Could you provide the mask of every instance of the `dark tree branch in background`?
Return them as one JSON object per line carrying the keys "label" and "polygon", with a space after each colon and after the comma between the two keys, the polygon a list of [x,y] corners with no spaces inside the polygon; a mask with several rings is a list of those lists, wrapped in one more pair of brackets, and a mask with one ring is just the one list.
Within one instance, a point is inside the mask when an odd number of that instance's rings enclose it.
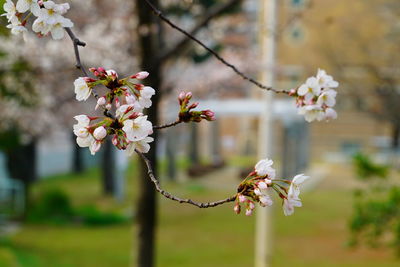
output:
{"label": "dark tree branch in background", "polygon": [[[196,34],[204,27],[214,18],[220,15],[242,1],[243,0],[231,0],[227,2],[222,4],[221,4],[216,7],[209,10],[202,18],[197,24],[189,33],[192,37]],[[161,55],[159,60],[162,61],[166,60],[175,55],[181,52],[182,49],[190,42],[189,38],[184,37],[174,45],[171,49],[167,51],[162,55]]]}
{"label": "dark tree branch in background", "polygon": [[176,125],[181,123],[183,121],[178,120],[176,121],[171,123],[158,126],[153,126],[153,129],[162,129],[171,127],[176,126]]}
{"label": "dark tree branch in background", "polygon": [[180,203],[187,203],[196,206],[200,208],[209,208],[221,205],[222,204],[235,201],[236,199],[236,195],[230,197],[225,199],[213,202],[208,202],[204,203],[200,202],[196,202],[190,199],[183,199],[175,196],[162,189],[156,177],[154,176],[152,168],[151,163],[142,153],[136,150],[134,151],[142,158],[146,165],[148,170],[148,175],[152,182],[155,186],[155,189],[161,194],[167,198],[176,201]]}
{"label": "dark tree branch in background", "polygon": [[278,90],[273,88],[269,86],[264,85],[256,80],[248,76],[242,72],[238,70],[236,66],[228,62],[214,50],[206,45],[190,33],[181,28],[175,24],[162,14],[162,12],[155,7],[149,0],[144,0],[149,6],[152,10],[154,14],[171,27],[176,30],[180,32],[198,44],[205,49],[221,62],[225,65],[230,68],[238,75],[244,79],[255,85],[263,90],[272,91],[276,93],[280,93],[289,94],[289,91],[285,90]]}

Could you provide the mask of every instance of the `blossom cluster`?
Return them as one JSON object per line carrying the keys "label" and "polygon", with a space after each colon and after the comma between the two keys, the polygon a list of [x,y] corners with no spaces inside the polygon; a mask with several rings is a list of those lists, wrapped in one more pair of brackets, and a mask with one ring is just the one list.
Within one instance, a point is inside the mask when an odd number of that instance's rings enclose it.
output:
{"label": "blossom cluster", "polygon": [[1,15],[6,17],[9,23],[6,27],[11,29],[11,33],[15,35],[25,34],[27,32],[26,25],[29,17],[33,15],[36,18],[32,25],[32,30],[40,36],[45,36],[51,34],[52,38],[56,40],[60,39],[64,37],[64,28],[70,28],[74,26],[71,20],[63,16],[69,9],[70,7],[68,3],[57,4],[52,1],[34,0],[19,0],[15,3],[11,0],[7,0],[3,6],[3,8],[6,13]]}
{"label": "blossom cluster", "polygon": [[[135,80],[141,80],[146,78],[150,73],[142,71],[124,79],[119,79],[116,71],[102,68],[91,68],[90,70],[96,78],[84,77],[80,77],[74,81],[76,97],[77,101],[83,101],[88,99],[94,89],[95,86],[104,85],[108,90],[106,94],[98,98],[95,110],[100,107],[104,109],[106,116],[102,117],[92,117],[85,115],[74,116],[78,123],[74,125],[74,133],[77,137],[77,144],[81,147],[89,147],[92,154],[98,152],[107,135],[112,136],[112,142],[119,150],[127,150],[130,156],[136,150],[143,153],[147,153],[150,148],[149,143],[153,141],[153,138],[148,136],[153,133],[153,128],[152,124],[142,112],[144,108],[150,107],[152,103],[151,98],[156,92],[153,88],[135,82]],[[115,118],[108,113],[114,106],[116,110]]]}
{"label": "blossom cluster", "polygon": [[320,121],[323,120],[337,119],[337,113],[333,108],[336,103],[336,98],[337,92],[333,89],[338,87],[339,83],[333,79],[333,77],[327,74],[325,70],[319,69],[317,75],[314,77],[309,77],[304,84],[301,85],[297,90],[293,89],[290,93],[290,95],[296,97],[296,100],[298,108],[298,112],[300,115],[304,115],[306,121],[310,122],[316,120]]}
{"label": "blossom cluster", "polygon": [[197,102],[190,104],[190,101],[192,97],[192,93],[191,92],[185,93],[186,92],[181,92],[178,97],[178,99],[180,107],[179,117],[179,121],[184,122],[199,122],[202,120],[212,121],[215,120],[215,113],[210,110],[194,111],[192,110],[200,104]]}
{"label": "blossom cluster", "polygon": [[292,180],[276,179],[276,172],[272,165],[273,165],[273,161],[269,159],[263,159],[256,164],[254,169],[242,182],[239,186],[235,205],[234,210],[238,215],[241,211],[241,205],[245,205],[245,215],[250,216],[255,208],[255,203],[259,203],[260,206],[265,207],[270,206],[274,203],[269,193],[275,191],[283,201],[283,211],[286,216],[293,214],[295,207],[301,207],[302,203],[299,197],[300,193],[300,185],[310,177],[303,174],[296,175]]}

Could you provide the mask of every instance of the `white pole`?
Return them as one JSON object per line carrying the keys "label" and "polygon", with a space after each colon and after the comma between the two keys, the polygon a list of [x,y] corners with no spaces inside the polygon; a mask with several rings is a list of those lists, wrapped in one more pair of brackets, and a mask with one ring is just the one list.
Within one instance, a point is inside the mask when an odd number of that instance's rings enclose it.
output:
{"label": "white pole", "polygon": [[[276,25],[277,5],[276,0],[259,0],[259,45],[262,70],[260,73],[260,79],[262,83],[272,86],[274,86],[275,74],[275,33]],[[256,212],[255,254],[255,267],[265,267],[270,266],[270,260],[272,252],[271,235],[272,235],[271,208],[259,208]],[[258,153],[259,159],[266,158],[272,158],[273,132],[273,92],[262,92],[264,104],[262,112],[259,121],[259,149]]]}

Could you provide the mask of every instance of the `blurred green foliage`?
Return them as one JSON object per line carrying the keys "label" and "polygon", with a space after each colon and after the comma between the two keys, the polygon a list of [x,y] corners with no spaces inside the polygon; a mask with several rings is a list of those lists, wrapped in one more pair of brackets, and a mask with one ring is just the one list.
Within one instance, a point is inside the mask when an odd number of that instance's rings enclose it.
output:
{"label": "blurred green foliage", "polygon": [[388,235],[392,238],[388,243],[393,246],[396,251],[398,256],[400,256],[400,187],[392,187],[386,191],[386,194],[375,196],[375,198],[368,198],[363,194],[359,196],[354,206],[354,213],[350,221],[350,227],[352,234],[352,238],[350,242],[351,245],[357,245],[360,240],[365,240],[367,244],[373,247],[377,247],[382,242],[386,241],[383,237]]}
{"label": "blurred green foliage", "polygon": [[388,177],[389,170],[389,166],[381,165],[375,163],[366,155],[360,153],[354,156],[353,161],[356,171],[357,177],[365,182],[368,182],[368,186],[359,189],[355,191],[355,198],[353,212],[349,222],[349,226],[351,233],[351,237],[349,241],[349,246],[355,246],[362,242],[364,242],[372,247],[377,247],[382,244],[390,245],[395,249],[398,256],[400,257],[400,187],[390,183],[387,179],[383,180]]}
{"label": "blurred green foliage", "polygon": [[45,191],[32,206],[29,210],[28,217],[28,221],[37,223],[40,222],[47,222],[59,224],[67,223],[73,216],[74,212],[68,197],[64,192],[59,189],[50,189],[52,190]]}
{"label": "blurred green foliage", "polygon": [[356,170],[357,177],[362,180],[365,180],[375,178],[386,178],[388,174],[389,167],[384,165],[382,165],[375,163],[366,155],[361,153],[358,153],[353,156],[353,163]]}
{"label": "blurred green foliage", "polygon": [[104,212],[100,211],[94,206],[90,205],[86,205],[86,206],[81,207],[76,210],[76,216],[81,220],[84,225],[93,226],[102,226],[118,224],[122,223],[130,221],[129,220],[129,219],[118,214],[110,212]]}
{"label": "blurred green foliage", "polygon": [[40,195],[40,196],[33,204],[29,211],[27,221],[33,223],[40,223],[61,224],[59,225],[74,223],[82,224],[92,226],[100,226],[111,225],[126,222],[128,219],[116,213],[99,211],[95,206],[86,205],[86,206],[75,208],[71,205],[70,199],[65,192],[56,188],[48,189]]}

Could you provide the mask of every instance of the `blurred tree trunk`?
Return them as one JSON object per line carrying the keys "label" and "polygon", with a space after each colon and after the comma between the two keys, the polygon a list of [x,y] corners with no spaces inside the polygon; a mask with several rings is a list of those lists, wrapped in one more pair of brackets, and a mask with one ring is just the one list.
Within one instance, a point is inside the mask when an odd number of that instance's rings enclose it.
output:
{"label": "blurred tree trunk", "polygon": [[[158,111],[160,96],[160,91],[162,82],[161,63],[155,63],[159,54],[162,50],[162,37],[160,29],[160,25],[156,21],[156,17],[152,15],[152,11],[143,0],[136,0],[136,9],[138,21],[138,28],[139,46],[141,51],[140,56],[140,64],[141,70],[149,71],[150,75],[145,81],[146,84],[155,88],[157,92],[152,98],[152,104],[151,108],[147,109],[148,120],[157,125],[159,121],[158,115]],[[138,225],[138,239],[137,266],[142,267],[150,267],[154,266],[154,251],[157,201],[156,200],[156,192],[153,185],[148,177],[147,169],[144,163],[140,160],[140,170],[139,179],[140,187],[137,205],[137,212],[136,216]],[[156,156],[157,144],[157,130],[153,135],[155,141],[151,144],[151,149],[146,155],[151,162],[156,176],[157,176],[157,160]],[[155,6],[159,6],[159,0],[153,0],[152,2]]]}
{"label": "blurred tree trunk", "polygon": [[72,172],[75,173],[82,173],[84,169],[84,160],[82,152],[83,152],[83,149],[77,145],[76,141],[76,137],[74,133],[71,134],[73,150],[72,161]]}
{"label": "blurred tree trunk", "polygon": [[104,149],[103,151],[101,163],[103,184],[103,193],[106,195],[114,195],[116,187],[116,173],[115,154],[113,150],[113,145],[110,137],[107,137],[103,145]]}
{"label": "blurred tree trunk", "polygon": [[191,163],[190,161],[191,166],[196,166],[200,164],[199,150],[198,147],[198,128],[197,123],[191,123],[190,126],[190,130],[189,149],[189,156]]}
{"label": "blurred tree trunk", "polygon": [[36,155],[37,145],[37,141],[34,139],[29,142],[29,143],[22,145],[17,146],[11,149],[7,150],[7,165],[11,178],[19,180],[24,184],[24,190],[25,196],[24,195],[25,206],[25,214],[29,207],[30,201],[30,187],[33,182],[37,180],[37,159]]}
{"label": "blurred tree trunk", "polygon": [[391,146],[393,150],[397,150],[399,147],[399,143],[400,129],[400,125],[398,124],[393,124],[392,127],[392,141]]}

